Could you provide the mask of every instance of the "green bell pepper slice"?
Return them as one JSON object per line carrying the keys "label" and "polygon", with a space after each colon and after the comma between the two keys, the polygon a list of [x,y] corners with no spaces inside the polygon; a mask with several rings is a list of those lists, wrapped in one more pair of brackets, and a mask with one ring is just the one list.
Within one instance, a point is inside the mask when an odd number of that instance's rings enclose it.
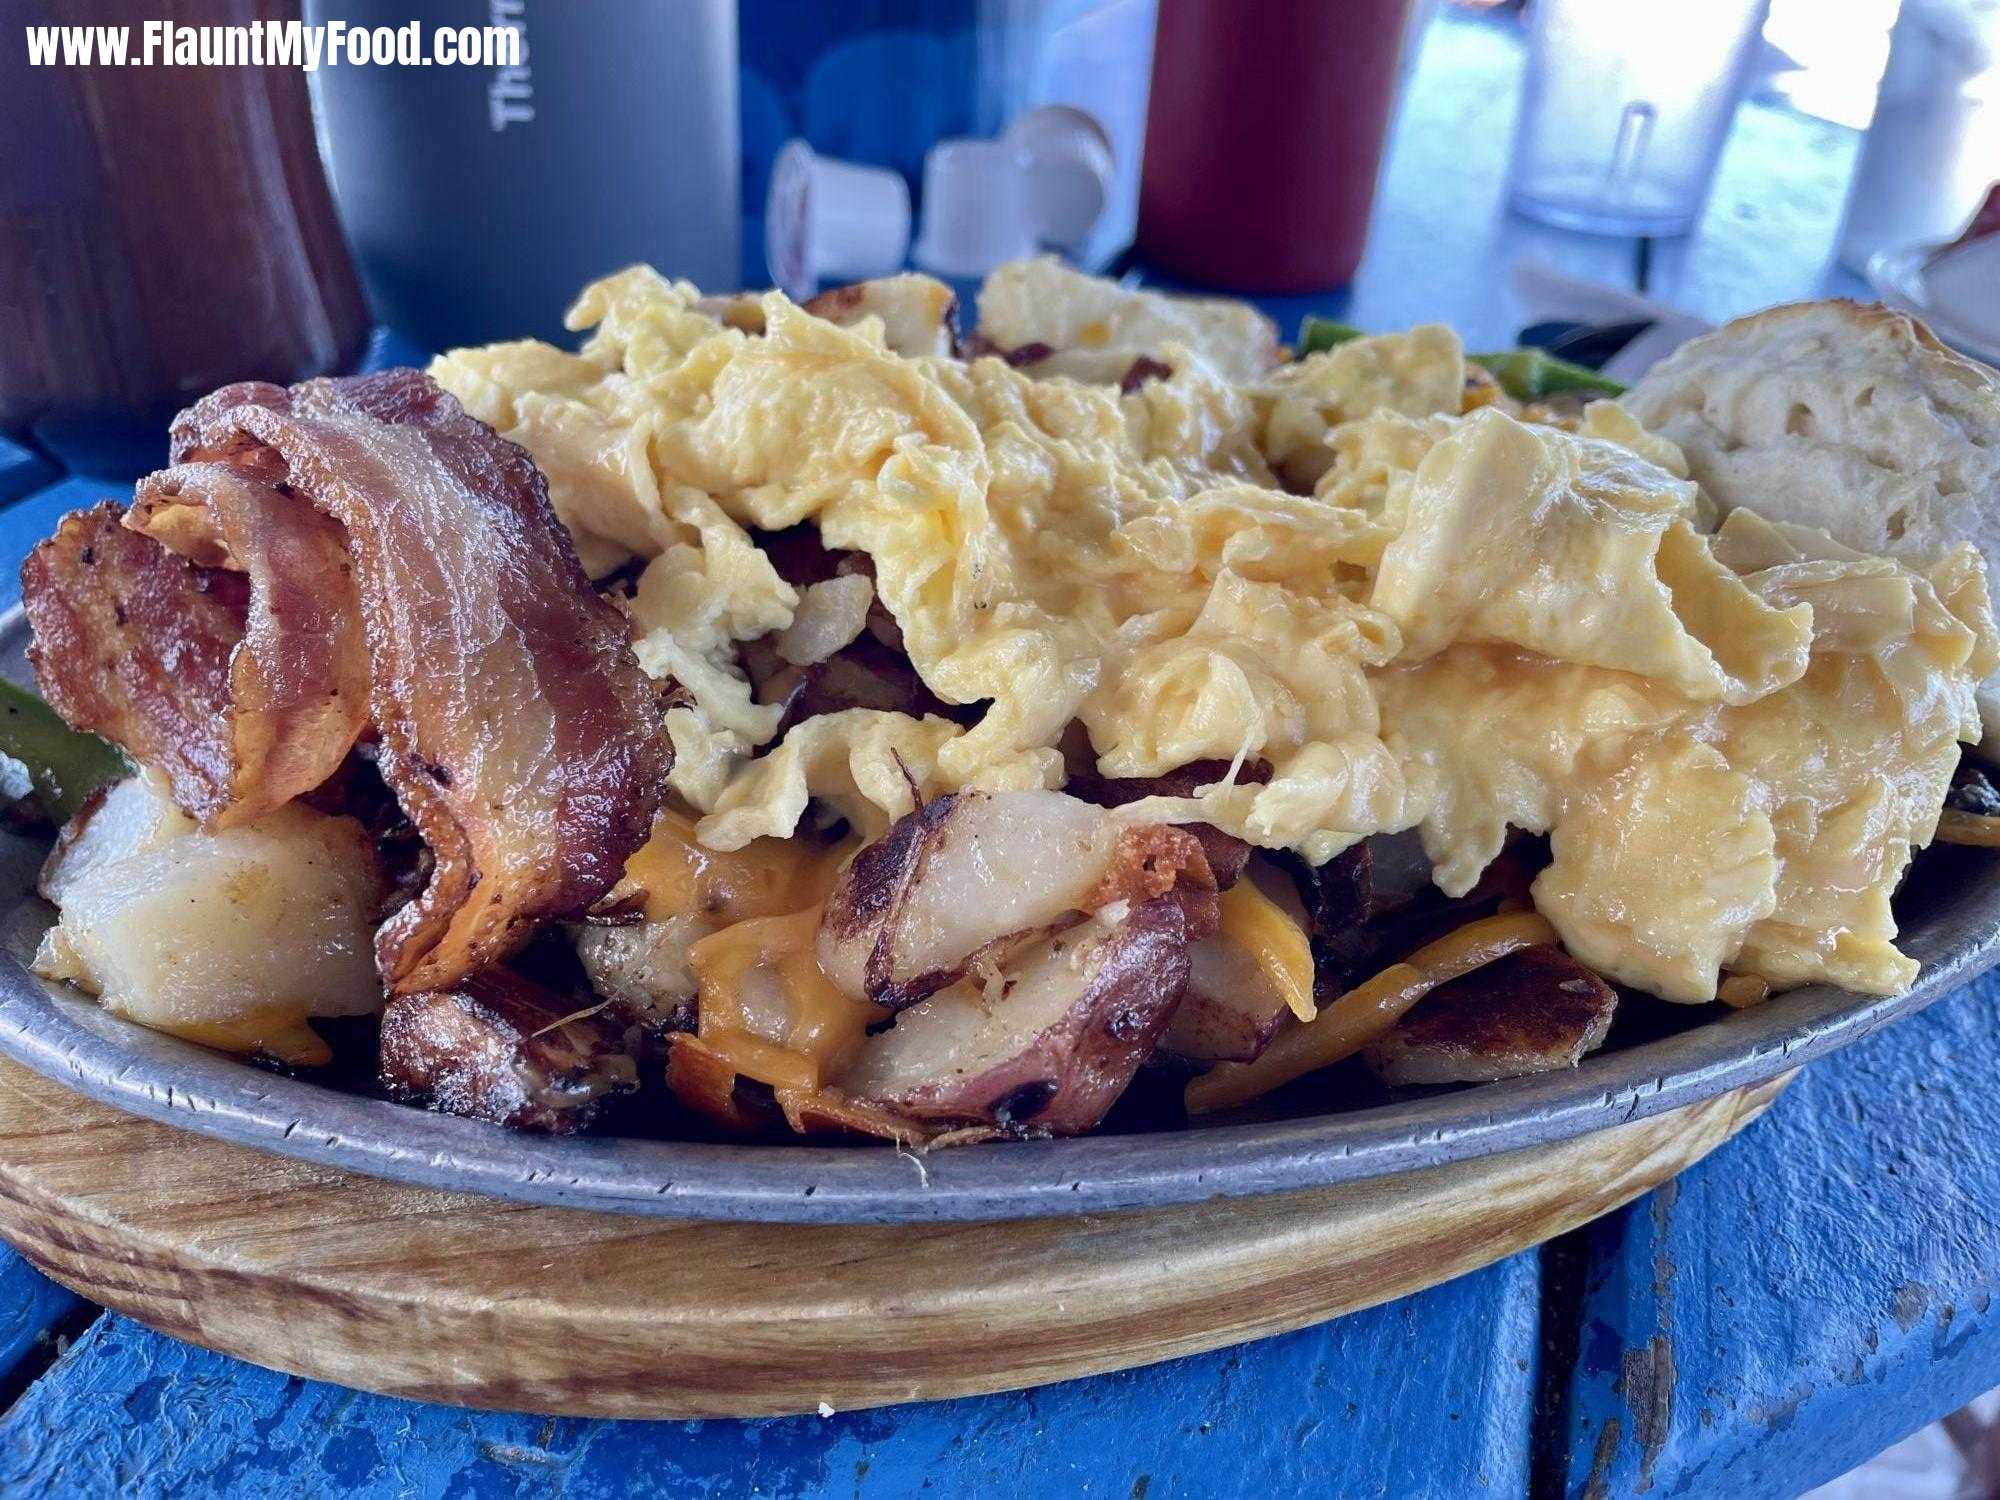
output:
{"label": "green bell pepper slice", "polygon": [[57,824],[67,822],[99,786],[132,774],[132,768],[118,749],[97,736],[71,728],[37,695],[0,678],[0,762],[0,791],[18,800],[30,796]]}
{"label": "green bell pepper slice", "polygon": [[1338,345],[1363,336],[1363,330],[1334,320],[1308,314],[1301,322],[1297,354],[1301,357],[1330,349]]}
{"label": "green bell pepper slice", "polygon": [[[1628,387],[1591,369],[1557,357],[1540,348],[1522,348],[1504,352],[1468,355],[1468,359],[1486,368],[1512,398],[1529,402],[1565,392],[1611,397],[1623,394]],[[1309,315],[1302,320],[1297,348],[1299,357],[1328,350],[1365,335],[1364,330],[1327,318]]]}
{"label": "green bell pepper slice", "polygon": [[1524,348],[1498,353],[1469,355],[1468,359],[1486,368],[1509,395],[1519,400],[1535,400],[1561,393],[1583,393],[1596,396],[1613,397],[1624,393],[1627,386],[1586,367],[1561,359],[1540,348]]}

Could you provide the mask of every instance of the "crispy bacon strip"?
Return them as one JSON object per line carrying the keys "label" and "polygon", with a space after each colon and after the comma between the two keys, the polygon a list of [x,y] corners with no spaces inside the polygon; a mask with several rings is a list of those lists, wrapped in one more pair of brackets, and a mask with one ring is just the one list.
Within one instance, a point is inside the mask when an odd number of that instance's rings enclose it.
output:
{"label": "crispy bacon strip", "polygon": [[[632,654],[620,615],[594,594],[529,455],[476,421],[420,371],[393,370],[371,376],[310,381],[289,390],[254,382],[222,388],[175,419],[172,437],[176,465],[222,465],[240,474],[282,481],[337,524],[344,536],[368,656],[370,714],[381,738],[380,771],[436,858],[431,884],[377,933],[377,962],[395,994],[445,988],[503,958],[543,920],[582,913],[613,884],[649,829],[671,761],[649,685]],[[177,483],[213,509],[214,469],[180,468]]]}
{"label": "crispy bacon strip", "polygon": [[339,766],[368,723],[369,664],[343,529],[304,499],[282,489],[282,465],[273,475],[270,450],[248,450],[242,462],[208,461],[179,465],[143,479],[124,522],[199,565],[229,567],[246,574],[251,588],[243,637],[230,662],[227,719],[230,753],[228,775],[195,806],[176,796],[211,828],[247,822],[322,784]]}
{"label": "crispy bacon strip", "polygon": [[120,524],[120,507],[109,501],[65,516],[56,533],[33,549],[22,568],[23,602],[35,635],[28,652],[44,696],[68,723],[107,737],[166,776],[177,802],[199,816],[226,805],[234,754],[227,720],[232,656],[244,635],[248,589],[239,575],[193,565]]}

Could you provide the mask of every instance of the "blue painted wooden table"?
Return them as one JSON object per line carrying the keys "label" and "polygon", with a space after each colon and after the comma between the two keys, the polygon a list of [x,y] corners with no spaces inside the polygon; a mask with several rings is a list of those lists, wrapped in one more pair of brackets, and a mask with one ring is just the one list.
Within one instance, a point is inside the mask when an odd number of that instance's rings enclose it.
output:
{"label": "blue painted wooden table", "polygon": [[[1795,1495],[2000,1382],[2000,1318],[1991,1305],[2000,1257],[2000,1099],[1991,1068],[2000,1051],[2000,984],[1991,979],[1807,1072],[1757,1125],[1661,1191],[1566,1238],[1447,1285],[1319,1328],[1207,1356],[1026,1393],[819,1418],[650,1425],[473,1413],[380,1398],[270,1373],[187,1346],[85,1306],[0,1249],[0,1493],[28,1495],[845,1495],[974,1494],[1455,1496]],[[1442,318],[1478,344],[1511,339],[1523,317],[1503,278],[1513,258],[1532,253],[1578,275],[1630,286],[1634,247],[1530,226],[1504,214],[1499,182],[1521,53],[1505,23],[1459,20],[1434,27],[1392,143],[1370,257],[1349,293],[1272,305],[1288,324],[1309,306],[1376,328]],[[1651,293],[1713,319],[1792,297],[1856,289],[1828,264],[1855,136],[1756,102],[1740,118],[1711,210],[1696,234],[1653,255]],[[63,512],[119,490],[116,478],[62,478],[48,459],[0,442],[0,574]],[[370,352],[378,364],[412,356],[391,341]]]}

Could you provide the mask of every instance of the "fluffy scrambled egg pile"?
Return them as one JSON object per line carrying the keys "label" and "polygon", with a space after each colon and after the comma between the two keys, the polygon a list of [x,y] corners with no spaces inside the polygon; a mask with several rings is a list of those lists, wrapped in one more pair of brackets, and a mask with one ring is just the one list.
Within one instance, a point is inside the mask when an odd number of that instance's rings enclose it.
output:
{"label": "fluffy scrambled egg pile", "polygon": [[[532,452],[593,574],[644,560],[630,608],[641,663],[693,697],[669,712],[676,792],[702,814],[697,836],[717,851],[790,835],[813,798],[873,836],[912,807],[912,790],[1061,786],[1065,728],[1080,721],[1104,776],[1155,776],[1203,759],[1270,764],[1267,782],[1228,776],[1189,799],[1150,798],[1135,816],[1211,822],[1254,843],[1324,861],[1364,836],[1416,827],[1448,893],[1470,888],[1511,827],[1550,835],[1553,853],[1533,896],[1574,954],[1607,975],[1677,1001],[1712,1000],[1723,966],[1784,986],[1822,978],[1870,993],[1904,988],[1917,966],[1896,951],[1888,899],[1915,846],[1928,842],[1961,742],[1978,738],[1973,687],[1999,660],[1979,556],[1967,546],[1920,565],[1871,557],[1739,509],[1718,529],[1677,448],[1609,402],[1587,407],[1574,431],[1471,404],[1461,344],[1441,326],[1370,338],[1250,373],[1170,339],[1151,353],[1164,373],[1131,389],[1027,372],[1004,359],[897,354],[879,317],[833,322],[773,294],[722,313],[688,287],[635,267],[587,288],[569,324],[594,331],[578,354],[527,341],[449,353],[430,372],[470,410]],[[737,647],[793,625],[802,601],[751,535],[811,521],[828,548],[864,552],[913,665],[940,700],[987,706],[974,724],[855,708],[803,720],[777,740],[781,708],[756,701]]]}

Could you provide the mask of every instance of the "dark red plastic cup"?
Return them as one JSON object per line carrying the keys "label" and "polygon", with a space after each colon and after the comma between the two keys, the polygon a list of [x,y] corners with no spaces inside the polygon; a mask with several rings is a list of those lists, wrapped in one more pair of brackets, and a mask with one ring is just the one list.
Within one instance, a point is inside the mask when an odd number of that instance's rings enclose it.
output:
{"label": "dark red plastic cup", "polygon": [[1179,279],[1242,292],[1281,293],[1323,290],[1351,280],[1363,251],[1379,162],[1392,105],[1409,0],[1160,0],[1136,244],[1149,266]]}

